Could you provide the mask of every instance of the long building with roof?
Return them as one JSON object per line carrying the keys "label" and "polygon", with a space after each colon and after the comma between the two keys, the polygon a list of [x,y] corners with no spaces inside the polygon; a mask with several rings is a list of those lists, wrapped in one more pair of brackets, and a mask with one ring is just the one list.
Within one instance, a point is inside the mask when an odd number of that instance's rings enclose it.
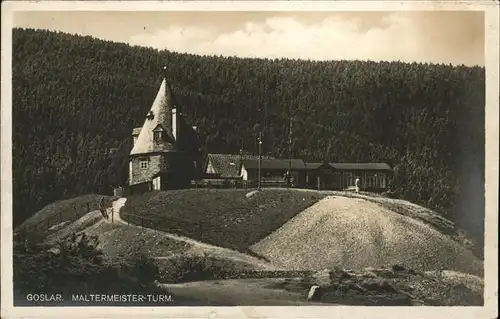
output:
{"label": "long building with roof", "polygon": [[381,191],[386,190],[392,169],[387,163],[342,163],[320,162],[306,162],[301,159],[286,159],[263,156],[260,161],[258,155],[216,154],[208,154],[204,166],[204,178],[214,180],[239,180],[247,182],[258,182],[260,168],[260,178],[264,185],[286,185],[286,178],[289,173],[293,187],[327,190],[340,190],[354,187],[356,178],[360,180],[361,189],[369,191]]}
{"label": "long building with roof", "polygon": [[310,188],[340,190],[352,188],[355,184],[355,180],[359,178],[360,184],[360,189],[368,191],[385,191],[388,187],[388,181],[391,175],[392,169],[387,163],[345,163],[317,162],[315,163],[304,163],[306,173],[306,187]]}

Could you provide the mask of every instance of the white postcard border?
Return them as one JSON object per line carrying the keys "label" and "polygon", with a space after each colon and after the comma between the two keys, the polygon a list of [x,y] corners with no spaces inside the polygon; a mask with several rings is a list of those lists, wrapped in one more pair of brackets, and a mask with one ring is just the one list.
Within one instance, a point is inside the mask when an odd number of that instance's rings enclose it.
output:
{"label": "white postcard border", "polygon": [[[126,317],[191,318],[324,318],[332,317],[359,318],[492,318],[497,316],[498,278],[498,169],[499,155],[498,151],[499,117],[499,12],[498,1],[442,1],[438,2],[402,1],[219,1],[169,1],[165,2],[147,1],[80,1],[36,1],[2,2],[2,67],[1,96],[2,100],[1,117],[1,241],[1,267],[2,317],[8,318],[31,317],[115,317],[120,318]],[[324,10],[337,11],[397,11],[466,10],[476,10],[485,11],[486,29],[485,59],[486,77],[486,159],[485,166],[486,176],[485,263],[485,307],[363,307],[333,306],[319,307],[311,306],[289,307],[59,307],[13,307],[12,287],[12,157],[11,65],[12,47],[12,15],[14,11],[75,11],[154,11],[161,10],[184,11],[316,11]]]}

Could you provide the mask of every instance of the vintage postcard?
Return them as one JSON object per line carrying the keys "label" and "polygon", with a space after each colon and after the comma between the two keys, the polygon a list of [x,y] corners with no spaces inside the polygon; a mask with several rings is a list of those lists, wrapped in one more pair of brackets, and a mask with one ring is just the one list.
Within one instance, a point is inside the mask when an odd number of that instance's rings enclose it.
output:
{"label": "vintage postcard", "polygon": [[2,3],[1,213],[1,240],[2,318],[52,317],[263,318],[412,318],[497,318],[498,182],[498,107],[499,9],[496,1],[422,3],[415,1],[332,2],[268,1],[242,2],[193,1],[179,2],[44,2],[7,1]]}

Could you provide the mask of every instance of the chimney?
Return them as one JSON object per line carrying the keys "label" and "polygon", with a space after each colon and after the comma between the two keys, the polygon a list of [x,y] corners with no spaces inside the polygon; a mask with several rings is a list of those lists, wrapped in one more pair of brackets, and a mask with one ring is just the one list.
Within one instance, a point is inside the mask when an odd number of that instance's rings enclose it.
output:
{"label": "chimney", "polygon": [[132,135],[133,137],[133,145],[135,146],[136,143],[141,130],[141,127],[137,127],[139,128],[134,128],[133,131]]}
{"label": "chimney", "polygon": [[172,109],[172,134],[175,141],[177,141],[178,129],[178,124],[177,109],[175,105]]}

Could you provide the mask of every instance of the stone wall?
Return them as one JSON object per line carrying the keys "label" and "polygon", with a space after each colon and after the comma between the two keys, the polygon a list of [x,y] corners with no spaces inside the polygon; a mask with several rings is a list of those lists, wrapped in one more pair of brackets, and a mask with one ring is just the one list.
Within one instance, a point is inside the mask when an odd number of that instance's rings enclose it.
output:
{"label": "stone wall", "polygon": [[[130,179],[129,183],[132,185],[134,184],[152,181],[152,177],[160,171],[174,174],[176,180],[182,180],[183,178],[190,181],[193,176],[193,170],[190,159],[185,156],[181,153],[176,153],[170,153],[147,156],[140,156],[132,158],[131,163],[132,174],[130,174]],[[144,169],[139,166],[142,159],[148,159],[148,167]]]}
{"label": "stone wall", "polygon": [[[152,180],[152,176],[159,172],[160,170],[164,169],[168,169],[168,160],[166,160],[165,155],[152,155],[150,156],[140,156],[132,158],[131,163],[132,172],[130,184],[134,184],[146,182]],[[140,168],[140,161],[147,158],[148,162],[148,168]]]}

